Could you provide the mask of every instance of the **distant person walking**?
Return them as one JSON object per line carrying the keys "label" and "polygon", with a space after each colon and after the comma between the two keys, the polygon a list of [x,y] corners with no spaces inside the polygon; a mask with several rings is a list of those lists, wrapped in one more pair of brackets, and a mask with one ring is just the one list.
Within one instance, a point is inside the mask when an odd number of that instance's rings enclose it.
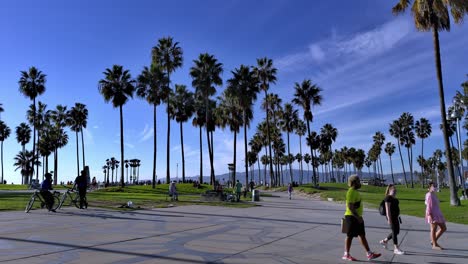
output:
{"label": "distant person walking", "polygon": [[400,230],[400,214],[399,201],[396,197],[397,192],[396,188],[393,184],[389,184],[386,190],[385,195],[385,200],[384,198],[387,222],[391,229],[391,233],[384,239],[379,242],[385,248],[387,248],[388,241],[392,239],[394,246],[394,254],[401,255],[405,254],[405,252],[400,250],[398,243],[397,235],[399,234]]}
{"label": "distant person walking", "polygon": [[177,190],[176,183],[175,181],[172,181],[169,186],[169,196],[171,197],[171,201],[178,201],[178,194]]}
{"label": "distant person walking", "polygon": [[443,233],[447,230],[444,217],[440,209],[439,200],[435,192],[437,189],[433,182],[429,182],[428,192],[425,197],[426,210],[425,217],[426,221],[431,226],[430,234],[432,249],[443,250],[443,248],[438,244],[438,240]]}
{"label": "distant person walking", "polygon": [[288,188],[288,195],[290,201],[292,197],[293,188],[291,183],[289,183]]}
{"label": "distant person walking", "polygon": [[239,202],[240,200],[240,198],[242,190],[243,185],[242,184],[238,179],[237,182],[235,186],[236,190],[236,201]]}
{"label": "distant person walking", "polygon": [[361,197],[358,191],[361,187],[360,178],[356,175],[351,175],[348,179],[348,184],[349,188],[346,197],[346,203],[345,222],[347,229],[347,236],[345,240],[345,250],[342,259],[350,261],[356,261],[356,259],[349,254],[353,238],[359,236],[361,243],[365,249],[367,253],[367,259],[370,260],[377,258],[381,256],[381,254],[372,252],[369,247],[365,234],[365,229],[364,222],[362,217],[363,211],[363,205]]}

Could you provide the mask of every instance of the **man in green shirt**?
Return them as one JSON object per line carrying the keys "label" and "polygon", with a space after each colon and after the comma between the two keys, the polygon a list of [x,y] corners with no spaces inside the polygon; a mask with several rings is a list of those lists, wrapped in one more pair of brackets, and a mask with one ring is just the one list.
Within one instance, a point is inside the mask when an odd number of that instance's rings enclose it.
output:
{"label": "man in green shirt", "polygon": [[241,193],[242,191],[242,187],[243,187],[242,183],[238,182],[240,181],[238,179],[237,182],[235,186],[236,190],[236,199],[238,203],[240,200]]}
{"label": "man in green shirt", "polygon": [[363,206],[361,197],[358,191],[361,187],[360,178],[356,175],[351,175],[348,180],[348,186],[350,187],[346,195],[346,204],[345,219],[345,223],[347,227],[347,236],[345,240],[345,249],[344,254],[342,258],[343,260],[356,261],[356,259],[349,254],[353,238],[359,236],[361,244],[362,244],[366,251],[368,260],[374,259],[380,257],[381,254],[372,252],[369,247],[367,240],[365,236],[365,229],[364,222],[362,217],[363,213]]}

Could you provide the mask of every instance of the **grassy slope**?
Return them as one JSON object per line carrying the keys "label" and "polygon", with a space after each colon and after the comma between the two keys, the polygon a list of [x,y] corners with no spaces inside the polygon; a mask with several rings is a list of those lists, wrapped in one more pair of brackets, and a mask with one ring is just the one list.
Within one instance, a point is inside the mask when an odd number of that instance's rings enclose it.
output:
{"label": "grassy slope", "polygon": [[[87,197],[90,206],[94,206],[108,208],[116,209],[130,201],[136,206],[147,209],[155,207],[166,207],[170,204],[177,205],[190,205],[195,204],[212,205],[216,205],[232,207],[251,207],[256,205],[245,203],[206,202],[200,202],[200,194],[212,188],[208,185],[202,185],[200,189],[193,188],[191,184],[178,184],[179,201],[171,202],[169,197],[167,197],[168,188],[168,184],[162,184],[153,189],[149,186],[128,186],[123,189],[119,187],[111,187],[95,191],[88,192]],[[31,196],[31,193],[2,193],[0,196],[0,211],[13,210],[24,210],[25,207]],[[28,187],[20,187],[13,185],[4,185],[12,188],[6,190],[24,190]],[[34,208],[39,208],[39,203],[35,202]]]}
{"label": "grassy slope", "polygon": [[[404,187],[404,185],[397,186],[397,197],[400,201],[400,205],[401,213],[405,215],[410,215],[420,217],[424,217],[425,213],[425,207],[424,200],[427,190],[419,187],[413,189]],[[449,190],[446,188],[437,194],[441,203],[441,209],[447,221],[457,223],[468,224],[468,201],[462,201],[462,206],[456,207],[450,205]],[[310,193],[320,193],[321,198],[332,198],[336,201],[344,202],[348,188],[346,184],[331,184],[324,183],[319,186],[326,188],[325,190],[318,190],[309,185],[305,185],[295,189]],[[362,186],[360,192],[365,205],[372,208],[377,208],[384,197],[385,187],[366,186]]]}

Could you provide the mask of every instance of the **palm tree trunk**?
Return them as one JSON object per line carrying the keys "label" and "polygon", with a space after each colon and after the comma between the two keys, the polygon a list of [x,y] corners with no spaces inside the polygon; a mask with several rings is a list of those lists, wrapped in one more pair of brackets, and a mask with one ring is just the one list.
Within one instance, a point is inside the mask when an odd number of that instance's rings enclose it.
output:
{"label": "palm tree trunk", "polygon": [[411,184],[411,188],[414,188],[413,181],[413,179],[411,171],[410,155],[409,147],[407,147],[407,151],[408,161],[410,169],[410,174]]}
{"label": "palm tree trunk", "polygon": [[409,160],[410,164],[409,162],[410,168],[410,172],[412,184],[412,188],[414,188],[413,172],[413,156],[412,147],[410,147],[410,156]]}
{"label": "palm tree trunk", "polygon": [[[210,163],[210,169],[211,169],[212,163],[211,148],[211,144],[209,135],[208,124],[206,126],[206,135],[208,146],[209,155]],[[210,172],[210,184],[213,185],[214,183],[212,178],[213,178],[211,174],[211,171]]]}
{"label": "palm tree trunk", "polygon": [[270,128],[269,109],[269,104],[267,98],[267,92],[265,88],[265,93],[266,111],[266,118],[267,130],[267,134],[269,153],[269,157],[270,163],[269,161],[270,175],[270,185],[273,179],[273,165],[271,161],[272,161],[272,150],[271,143]]}
{"label": "palm tree trunk", "polygon": [[[155,103],[153,106],[153,126],[154,124],[153,132],[154,136],[153,149],[153,164],[152,183],[152,188],[155,189],[156,181],[156,175],[157,147],[157,111]],[[127,179],[128,177],[128,167],[127,169]]]}
{"label": "palm tree trunk", "polygon": [[166,182],[169,183],[170,181],[170,119],[170,113],[169,98],[167,102],[168,103],[167,110],[167,118],[168,122],[167,127],[167,139],[166,156]]}
{"label": "palm tree trunk", "polygon": [[[317,187],[317,182],[315,168],[314,164],[315,160],[315,158],[312,147],[312,144],[310,144],[310,149],[312,158],[311,162],[312,162],[313,175],[314,181],[314,186]],[[310,124],[308,123],[310,123],[307,119],[307,128],[309,139],[310,137]]]}
{"label": "palm tree trunk", "polygon": [[258,170],[258,183],[256,184],[259,184],[261,180],[261,174],[260,163],[260,159],[258,156],[257,160]]}
{"label": "palm tree trunk", "polygon": [[398,139],[398,148],[401,160],[403,172],[404,175],[406,188],[408,188],[408,184],[405,170],[404,165],[403,159],[401,151],[400,142],[399,137]]}
{"label": "palm tree trunk", "polygon": [[438,28],[437,23],[434,23],[433,28],[433,39],[434,45],[435,59],[436,71],[439,89],[440,109],[441,113],[441,117],[443,128],[444,143],[445,145],[447,156],[447,160],[446,158],[449,179],[450,197],[450,204],[453,206],[460,206],[460,201],[457,195],[457,191],[458,189],[455,182],[454,170],[453,169],[452,160],[449,142],[447,130],[447,126],[445,105],[444,90],[443,85],[442,70],[439,41]]}
{"label": "palm tree trunk", "polygon": [[301,136],[299,136],[299,140],[300,154],[302,158],[301,159],[300,163],[301,177],[301,181],[300,181],[302,185],[302,183],[304,174],[303,176],[303,161],[302,163],[303,159],[302,150],[302,145]]}
{"label": "palm tree trunk", "polygon": [[202,126],[199,126],[199,136],[200,158],[200,170],[199,183],[202,184],[203,184],[203,162],[202,145]]}
{"label": "palm tree trunk", "polygon": [[[36,179],[37,181],[39,179],[38,175],[39,177],[39,163],[36,163]],[[39,142],[40,138],[40,132],[38,129],[37,134],[37,142]],[[38,160],[39,158],[39,149],[37,146],[36,151],[36,156]]]}
{"label": "palm tree trunk", "polygon": [[183,122],[180,122],[180,128],[181,142],[182,164],[182,182],[185,183],[185,162],[184,151],[183,134]]}
{"label": "palm tree trunk", "polygon": [[[120,109],[120,132],[121,138],[120,136],[121,150],[121,181],[121,187],[123,188],[125,187],[124,178],[124,139],[124,135],[123,130],[124,132],[123,121],[123,108],[121,104]],[[116,176],[117,178],[117,175]]]}
{"label": "palm tree trunk", "polygon": [[81,134],[82,148],[83,164],[83,168],[84,170],[86,165],[85,162],[85,155],[84,140],[83,131],[83,127],[81,127],[80,130],[81,130]]}
{"label": "palm tree trunk", "polygon": [[394,185],[395,183],[394,174],[393,174],[392,159],[390,154],[389,156],[390,160],[391,171],[392,181]]}
{"label": "palm tree trunk", "polygon": [[245,180],[246,188],[248,185],[249,173],[248,168],[248,164],[247,145],[247,123],[246,112],[244,109],[243,113],[243,117],[244,135],[244,142],[245,166],[245,173],[246,173],[245,178],[246,182]]}
{"label": "palm tree trunk", "polygon": [[[422,180],[421,185],[423,189],[424,187],[424,182],[426,177],[425,177],[423,168],[422,164],[420,164],[421,170]],[[423,151],[424,147],[424,140],[422,137],[421,142],[421,156],[424,161]]]}
{"label": "palm tree trunk", "polygon": [[[288,159],[289,159],[290,154],[291,156],[290,151],[290,141],[289,132],[287,132],[287,136],[288,152]],[[290,175],[290,179],[291,183],[293,182],[292,169],[292,163],[288,161],[289,165]]]}
{"label": "palm tree trunk", "polygon": [[77,174],[76,174],[77,176],[80,175],[79,157],[79,151],[78,136],[78,131],[76,131],[76,146],[77,162]]}
{"label": "palm tree trunk", "polygon": [[381,160],[381,156],[379,154],[379,158],[380,168],[382,181],[384,181],[384,180],[383,168]]}
{"label": "palm tree trunk", "polygon": [[56,147],[55,151],[54,160],[54,185],[58,184],[57,183],[58,165],[58,150]]}
{"label": "palm tree trunk", "polygon": [[233,180],[232,178],[233,185],[236,181],[236,160],[237,152],[236,148],[237,140],[237,131],[234,131],[234,143],[233,147],[234,149],[233,166],[234,164],[233,169]]}
{"label": "palm tree trunk", "polygon": [[4,182],[4,173],[3,158],[3,139],[1,142],[1,159],[0,157],[1,165],[1,171],[2,173],[1,178],[1,182],[0,184],[3,184]]}
{"label": "palm tree trunk", "polygon": [[36,115],[36,111],[37,113],[36,106],[36,101],[34,96],[33,101],[34,108],[33,119],[33,151],[32,149],[33,157],[33,162],[32,169],[33,167],[33,172],[30,176],[29,183],[32,182],[32,178],[34,174],[34,162],[35,162],[37,157],[36,154],[35,149],[36,151],[36,121],[35,123]]}
{"label": "palm tree trunk", "polygon": [[213,161],[212,163],[213,165],[211,167],[211,174],[213,178],[213,184],[216,181],[214,167],[214,134],[213,136],[214,132],[215,131],[211,131],[210,133],[211,147],[211,160]]}

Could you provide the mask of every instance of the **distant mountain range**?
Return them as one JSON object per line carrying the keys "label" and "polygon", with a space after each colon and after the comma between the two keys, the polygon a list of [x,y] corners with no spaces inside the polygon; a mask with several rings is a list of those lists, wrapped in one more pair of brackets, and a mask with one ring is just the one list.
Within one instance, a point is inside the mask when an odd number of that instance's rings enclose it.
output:
{"label": "distant mountain range", "polygon": [[[263,181],[264,177],[265,170],[261,169],[260,172],[260,180],[259,177],[259,170],[254,170],[253,174],[255,182],[260,183],[260,181]],[[230,173],[225,173],[214,176],[217,180],[227,182],[230,178]],[[311,182],[313,175],[312,169],[308,174],[307,170],[304,170],[304,177],[303,182],[307,183]],[[400,183],[404,183],[404,173],[394,173],[395,182]],[[363,179],[370,179],[375,177],[375,174],[362,171],[359,175]],[[293,181],[299,181],[301,175],[301,171],[297,169],[293,169]],[[236,178],[242,182],[246,181],[245,180],[245,172],[236,172]],[[283,171],[284,182],[288,184],[290,180],[289,173],[289,169]],[[384,174],[384,178],[387,184],[392,182],[392,178],[391,174]],[[319,175],[321,182],[325,180],[326,175],[320,172]],[[191,177],[186,177],[186,179],[199,180],[199,176],[189,176]],[[210,181],[210,177],[204,175],[203,179],[205,183]],[[415,182],[418,181],[417,175],[413,173],[413,178]],[[266,174],[267,182],[269,182],[269,172],[267,169]],[[406,174],[408,182],[410,182],[410,175],[408,171]],[[249,170],[249,182],[252,176],[252,171]],[[347,175],[355,174],[353,172],[348,172]],[[340,175],[344,175],[344,171],[340,171]],[[172,180],[176,180],[176,178],[171,178]],[[180,176],[177,180],[181,180]],[[338,172],[334,171],[335,175]],[[160,178],[161,181],[165,179]]]}

